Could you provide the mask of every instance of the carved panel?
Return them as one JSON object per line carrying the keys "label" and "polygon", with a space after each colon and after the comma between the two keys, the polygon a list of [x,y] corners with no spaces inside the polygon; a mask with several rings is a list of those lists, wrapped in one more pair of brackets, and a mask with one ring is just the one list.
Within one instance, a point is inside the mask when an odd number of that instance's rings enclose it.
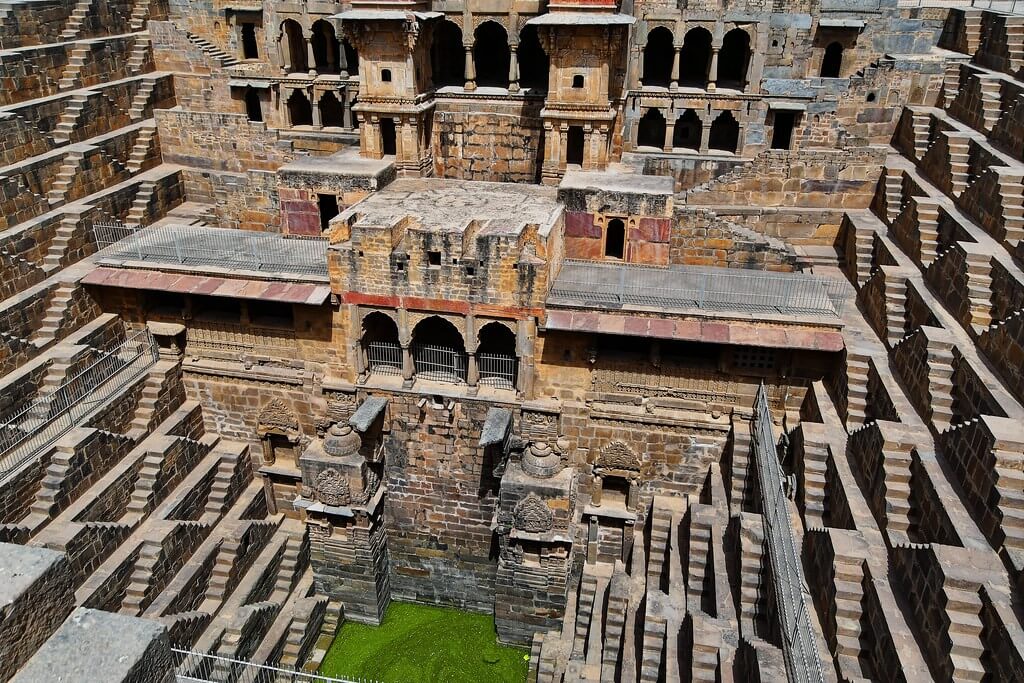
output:
{"label": "carved panel", "polygon": [[317,500],[326,505],[335,506],[348,505],[351,500],[349,484],[335,468],[328,468],[319,473],[314,484],[314,489]]}
{"label": "carved panel", "polygon": [[550,531],[553,525],[553,513],[546,503],[535,494],[531,493],[517,504],[514,510],[514,524],[515,528],[525,532],[540,533]]}
{"label": "carved panel", "polygon": [[638,471],[640,470],[641,463],[639,455],[626,444],[621,441],[612,441],[601,450],[595,464],[600,467],[611,469]]}

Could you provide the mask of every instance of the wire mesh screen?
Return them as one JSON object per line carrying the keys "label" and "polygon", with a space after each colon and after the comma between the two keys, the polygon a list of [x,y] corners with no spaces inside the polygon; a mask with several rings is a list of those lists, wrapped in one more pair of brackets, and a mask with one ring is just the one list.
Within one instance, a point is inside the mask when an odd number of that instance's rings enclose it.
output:
{"label": "wire mesh screen", "polygon": [[155,364],[159,358],[159,349],[149,330],[145,329],[132,335],[115,348],[96,350],[96,359],[78,373],[62,382],[54,391],[38,396],[26,406],[6,416],[0,424],[0,475],[9,472],[47,447],[76,426],[94,410],[116,396],[129,384]]}
{"label": "wire mesh screen", "polygon": [[478,353],[479,380],[481,384],[490,384],[499,388],[512,389],[516,388],[518,361],[516,357],[502,354]]}
{"label": "wire mesh screen", "polygon": [[783,652],[790,683],[823,683],[824,679],[814,633],[811,626],[804,586],[803,570],[796,549],[787,500],[783,486],[783,473],[779,462],[766,389],[763,383],[757,393],[754,406],[755,415],[751,426],[759,483],[761,487],[765,536],[782,634]]}
{"label": "wire mesh screen", "polygon": [[171,648],[178,662],[176,680],[200,683],[381,683],[375,679],[363,678],[342,678],[323,676],[318,674],[287,668],[266,665],[204,653]]}
{"label": "wire mesh screen", "polygon": [[418,344],[413,347],[413,356],[416,375],[421,378],[444,382],[463,383],[467,381],[467,362],[465,352],[446,347]]}
{"label": "wire mesh screen", "polygon": [[365,346],[367,361],[367,370],[372,374],[400,375],[402,371],[402,351],[399,344],[391,342],[371,342]]}

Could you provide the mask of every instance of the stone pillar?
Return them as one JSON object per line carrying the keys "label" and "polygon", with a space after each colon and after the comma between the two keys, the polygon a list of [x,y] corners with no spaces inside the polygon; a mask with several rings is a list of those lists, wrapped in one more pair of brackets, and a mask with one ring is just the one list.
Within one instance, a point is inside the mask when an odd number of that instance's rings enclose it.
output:
{"label": "stone pillar", "polygon": [[666,122],[666,130],[665,139],[663,143],[663,149],[667,152],[671,152],[673,148],[675,119],[674,117]]}
{"label": "stone pillar", "polygon": [[402,366],[403,388],[411,388],[413,384],[414,370],[414,364],[410,344],[406,343],[401,344],[402,356]]}
{"label": "stone pillar", "polygon": [[710,92],[716,90],[716,85],[718,74],[718,65],[719,47],[713,47],[708,78],[707,90]]}
{"label": "stone pillar", "polygon": [[307,66],[309,75],[316,75],[317,71],[316,70],[315,60],[311,36],[305,40],[307,51]]}
{"label": "stone pillar", "polygon": [[313,127],[316,131],[322,129],[322,118],[319,103],[319,99],[316,95],[315,91],[311,89],[310,92],[310,98],[312,114]]}
{"label": "stone pillar", "polygon": [[681,46],[674,46],[674,55],[671,77],[670,90],[676,90],[679,86],[680,65],[681,55]]}
{"label": "stone pillar", "polygon": [[326,40],[325,48],[328,72],[334,74],[337,63],[337,53],[339,44],[336,39]]}
{"label": "stone pillar", "polygon": [[533,361],[534,351],[534,325],[532,319],[519,319],[517,326],[517,355],[519,360],[518,367],[517,387],[524,399],[531,400],[535,398],[535,377]]}
{"label": "stone pillar", "polygon": [[709,147],[709,141],[711,125],[710,115],[709,113],[708,119],[702,122],[702,128],[699,152],[702,154],[708,153]]}
{"label": "stone pillar", "polygon": [[465,78],[465,83],[464,88],[468,91],[476,90],[476,84],[475,80],[476,76],[475,67],[473,56],[472,46],[464,46],[466,54],[465,57],[465,70],[464,74]]}
{"label": "stone pillar", "polygon": [[593,475],[593,490],[591,498],[591,505],[594,507],[600,507],[602,503],[603,486],[602,485],[602,478],[597,475]]}
{"label": "stone pillar", "polygon": [[344,48],[344,44],[340,41],[336,41],[335,45],[338,51],[338,65],[340,72],[341,78],[348,78],[349,76],[346,50]]}
{"label": "stone pillar", "polygon": [[468,362],[467,379],[467,383],[469,387],[469,393],[474,396],[478,391],[479,375],[479,371],[476,350],[467,353]]}
{"label": "stone pillar", "polygon": [[517,51],[518,45],[510,45],[509,91],[512,92],[517,92],[520,90],[519,81],[519,69]]}
{"label": "stone pillar", "polygon": [[278,55],[281,66],[281,71],[285,74],[289,73],[291,67],[290,60],[290,50],[286,50],[284,46],[284,32],[282,35],[277,38]]}

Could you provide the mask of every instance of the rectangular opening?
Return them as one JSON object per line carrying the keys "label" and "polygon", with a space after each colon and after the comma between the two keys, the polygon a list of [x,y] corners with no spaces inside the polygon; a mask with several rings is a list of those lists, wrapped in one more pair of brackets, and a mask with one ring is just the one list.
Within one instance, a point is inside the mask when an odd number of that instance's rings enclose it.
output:
{"label": "rectangular opening", "polygon": [[431,267],[440,267],[441,263],[441,253],[438,251],[427,251],[428,265]]}
{"label": "rectangular opening", "polygon": [[241,40],[244,59],[256,59],[259,57],[258,48],[258,44],[255,31],[255,24],[248,22],[244,22],[240,24]]}
{"label": "rectangular opening", "polygon": [[582,165],[584,156],[584,132],[582,126],[569,126],[567,133],[567,141],[566,160],[567,164],[573,164]]}
{"label": "rectangular opening", "polygon": [[193,298],[194,319],[213,322],[226,322],[239,323],[241,310],[239,301],[234,299],[217,297],[199,296]]}
{"label": "rectangular opening", "polygon": [[381,147],[383,155],[392,155],[396,154],[396,128],[394,119],[390,118],[381,118],[380,123]]}
{"label": "rectangular opening", "polygon": [[259,301],[253,300],[248,303],[250,321],[254,325],[264,327],[274,327],[292,329],[294,325],[293,308],[291,304],[269,301]]}
{"label": "rectangular opening", "polygon": [[793,133],[795,126],[798,113],[793,111],[786,111],[778,110],[774,112],[774,121],[771,145],[771,149],[787,150],[791,148]]}
{"label": "rectangular opening", "polygon": [[602,505],[608,505],[625,509],[627,507],[630,484],[628,480],[623,477],[615,476],[604,476],[602,479]]}
{"label": "rectangular opening", "polygon": [[163,316],[175,318],[180,318],[185,307],[184,296],[180,293],[160,291],[147,291],[145,294],[145,304],[146,310],[149,315]]}
{"label": "rectangular opening", "polygon": [[330,194],[318,194],[318,206],[320,217],[320,222],[322,233],[328,230],[330,220],[339,214],[339,208],[336,195]]}

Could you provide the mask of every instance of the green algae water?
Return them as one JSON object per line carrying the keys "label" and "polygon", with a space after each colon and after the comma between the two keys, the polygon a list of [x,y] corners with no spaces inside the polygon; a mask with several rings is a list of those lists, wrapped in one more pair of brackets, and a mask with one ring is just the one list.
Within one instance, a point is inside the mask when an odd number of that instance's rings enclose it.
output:
{"label": "green algae water", "polygon": [[350,622],[344,623],[324,659],[319,671],[322,675],[350,678],[367,678],[387,683],[524,683],[528,669],[528,650],[500,645],[497,641],[493,617],[444,608],[406,603],[391,603],[381,626],[376,627]]}

